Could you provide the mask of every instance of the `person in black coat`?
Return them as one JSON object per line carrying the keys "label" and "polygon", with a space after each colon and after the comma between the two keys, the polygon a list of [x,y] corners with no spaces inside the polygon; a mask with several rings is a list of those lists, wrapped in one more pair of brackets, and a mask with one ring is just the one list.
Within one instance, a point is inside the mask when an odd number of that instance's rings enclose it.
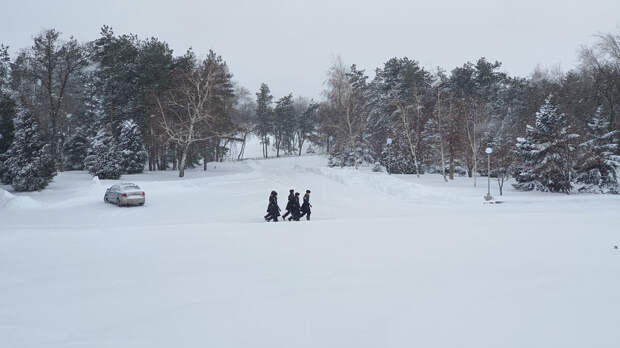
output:
{"label": "person in black coat", "polygon": [[299,221],[300,213],[300,208],[299,197],[300,193],[296,192],[293,200],[291,204],[291,217],[287,220],[291,221],[292,220]]}
{"label": "person in black coat", "polygon": [[281,217],[285,220],[287,216],[292,213],[291,209],[293,201],[294,201],[295,197],[294,193],[294,189],[290,189],[289,191],[288,202],[285,209],[286,209],[286,213]]}
{"label": "person in black coat", "polygon": [[306,190],[306,192],[303,198],[303,203],[301,207],[301,214],[299,218],[303,217],[305,215],[308,221],[309,219],[310,221],[311,209],[312,205],[310,203],[310,190]]}
{"label": "person in black coat", "polygon": [[272,191],[270,196],[269,199],[269,204],[267,210],[267,215],[264,217],[266,221],[270,221],[272,220],[275,222],[279,221],[278,220],[278,216],[280,216],[280,212],[281,210],[278,205],[277,202],[277,193],[276,191]]}

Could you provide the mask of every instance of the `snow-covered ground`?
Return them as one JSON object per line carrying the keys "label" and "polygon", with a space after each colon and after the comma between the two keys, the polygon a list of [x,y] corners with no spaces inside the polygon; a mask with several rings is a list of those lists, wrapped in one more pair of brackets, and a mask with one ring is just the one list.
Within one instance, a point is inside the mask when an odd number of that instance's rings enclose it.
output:
{"label": "snow-covered ground", "polygon": [[[620,347],[620,251],[613,248],[620,243],[620,197],[609,195],[571,195],[515,192],[507,185],[503,204],[482,205],[487,181],[474,188],[468,177],[445,183],[439,175],[403,176],[359,170],[326,168],[324,157],[307,157],[210,164],[207,172],[192,169],[183,180],[170,171],[123,176],[123,181],[136,182],[147,191],[145,207],[121,208],[103,203],[103,191],[115,181],[94,181],[84,172],[61,173],[48,188],[40,193],[16,194],[0,191],[0,347],[357,347]],[[263,222],[269,191],[278,189],[282,209],[290,187],[312,190],[313,221],[269,223]]]}

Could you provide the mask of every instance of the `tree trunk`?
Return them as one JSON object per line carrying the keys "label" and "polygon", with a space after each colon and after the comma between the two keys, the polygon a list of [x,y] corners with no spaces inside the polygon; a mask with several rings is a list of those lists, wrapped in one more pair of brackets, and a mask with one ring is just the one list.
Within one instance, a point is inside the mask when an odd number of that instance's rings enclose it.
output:
{"label": "tree trunk", "polygon": [[329,136],[327,136],[326,143],[326,149],[328,155],[330,152],[330,141]]}
{"label": "tree trunk", "polygon": [[450,168],[449,176],[450,180],[454,180],[454,170],[455,172],[454,163],[454,152],[451,146],[450,150],[449,163],[449,170]]}
{"label": "tree trunk", "polygon": [[151,127],[150,132],[150,136],[151,138],[149,152],[149,171],[153,171],[154,169],[154,157],[155,147],[153,134],[153,130]]}
{"label": "tree trunk", "polygon": [[473,171],[474,187],[477,187],[477,154],[476,133],[476,121],[474,117],[473,134],[473,144],[472,148],[473,166]]}
{"label": "tree trunk", "polygon": [[246,140],[248,133],[244,133],[243,141],[241,147],[237,160],[240,160],[243,156],[246,144]]}
{"label": "tree trunk", "polygon": [[178,152],[176,144],[172,144],[171,146],[172,146],[173,162],[173,167],[172,169],[176,171],[177,169],[178,171]]}
{"label": "tree trunk", "polygon": [[153,171],[157,171],[158,169],[157,163],[158,161],[158,149],[159,149],[158,145],[154,142],[153,143],[153,155],[152,159],[153,167]]}
{"label": "tree trunk", "polygon": [[167,150],[165,145],[161,145],[160,160],[160,166],[162,171],[168,170],[167,169],[168,160],[167,157]]}
{"label": "tree trunk", "polygon": [[358,167],[358,157],[357,150],[355,145],[355,141],[353,137],[350,138],[351,146],[350,144],[352,151],[353,149],[354,161],[354,167],[357,171]]}
{"label": "tree trunk", "polygon": [[438,87],[437,96],[437,106],[438,104],[437,111],[438,132],[440,144],[440,150],[442,174],[444,181],[447,182],[445,167],[444,147],[443,144],[443,136],[441,120],[441,111],[440,106],[441,108],[440,99],[440,92]]}
{"label": "tree trunk", "polygon": [[[58,162],[57,153],[57,148],[56,131],[57,133],[56,126],[56,117],[50,114],[51,118],[51,125],[50,144],[51,156],[54,161],[54,164],[56,168],[58,168],[59,160]],[[50,104],[52,102],[51,98],[50,100]]]}
{"label": "tree trunk", "polygon": [[65,136],[61,135],[59,138],[58,147],[58,160],[57,167],[60,172],[64,171],[64,152],[62,151],[64,147],[65,140]]}
{"label": "tree trunk", "polygon": [[203,147],[203,171],[206,171],[207,169],[207,142],[204,142]]}
{"label": "tree trunk", "polygon": [[473,171],[474,187],[477,187],[477,157],[476,152],[474,152],[473,157]]}
{"label": "tree trunk", "polygon": [[184,173],[186,162],[189,146],[189,144],[186,144],[183,149],[182,155],[181,157],[181,161],[179,165],[179,177],[183,178],[184,177]]}
{"label": "tree trunk", "polygon": [[504,175],[498,172],[497,181],[498,181],[499,193],[501,197],[503,195],[503,193]]}

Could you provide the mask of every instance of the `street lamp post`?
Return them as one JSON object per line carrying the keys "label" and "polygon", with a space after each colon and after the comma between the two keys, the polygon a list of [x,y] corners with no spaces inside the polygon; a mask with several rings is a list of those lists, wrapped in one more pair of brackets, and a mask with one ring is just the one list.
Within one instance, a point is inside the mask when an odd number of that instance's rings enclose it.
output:
{"label": "street lamp post", "polygon": [[487,153],[488,157],[487,169],[488,185],[488,190],[486,196],[484,196],[485,201],[489,201],[493,199],[493,198],[490,194],[490,174],[491,176],[490,167],[490,156],[492,152],[492,148],[491,147],[487,147],[485,151]]}
{"label": "street lamp post", "polygon": [[391,150],[392,138],[387,138],[386,142],[388,149],[388,165],[387,170],[389,175],[391,175]]}

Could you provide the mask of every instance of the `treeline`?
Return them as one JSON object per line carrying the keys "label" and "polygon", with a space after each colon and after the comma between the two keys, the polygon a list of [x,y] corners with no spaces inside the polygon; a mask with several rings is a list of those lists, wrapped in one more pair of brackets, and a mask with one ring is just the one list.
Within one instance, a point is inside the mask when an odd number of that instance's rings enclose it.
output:
{"label": "treeline", "polygon": [[118,178],[124,173],[141,173],[146,167],[150,170],[178,169],[182,177],[184,168],[197,165],[201,160],[222,160],[229,142],[238,140],[239,134],[247,134],[250,126],[249,118],[254,114],[253,101],[246,90],[235,84],[224,60],[211,50],[205,58],[199,58],[192,50],[176,57],[166,43],[155,38],[141,39],[131,34],[117,35],[108,27],[103,27],[99,39],[82,44],[71,38],[64,40],[55,29],[45,31],[34,37],[32,47],[21,50],[13,60],[9,55],[7,47],[2,46],[0,56],[0,178],[4,184],[12,184],[15,190],[34,190],[43,188],[59,170],[86,170],[100,178]]}
{"label": "treeline", "polygon": [[[371,80],[364,70],[336,61],[329,70],[321,100],[315,101],[290,94],[274,99],[267,84],[262,84],[254,96],[236,83],[224,59],[211,50],[203,59],[190,50],[178,57],[166,43],[155,38],[143,39],[131,34],[119,35],[104,26],[98,39],[81,44],[72,38],[65,40],[53,28],[34,37],[32,47],[22,50],[12,59],[4,45],[0,49],[0,180],[18,190],[38,190],[44,188],[59,170],[86,170],[101,178],[118,178],[124,173],[139,173],[145,170],[177,170],[182,177],[186,168],[202,165],[205,171],[207,161],[220,161],[230,154],[231,143],[241,143],[240,159],[250,133],[261,140],[263,157],[299,154],[317,149],[328,153],[331,166],[373,165],[378,170],[383,166],[395,173],[441,173],[446,181],[457,175],[469,175],[475,184],[478,175],[492,175],[502,188],[506,178],[515,177],[517,189],[560,192],[581,191],[618,193],[620,85],[620,34],[599,35],[597,45],[582,50],[578,67],[566,73],[537,70],[528,78],[510,76],[501,70],[501,63],[482,58],[447,71],[426,69],[407,57],[390,59],[377,69]],[[491,146],[491,173],[487,173],[484,149]]]}
{"label": "treeline", "polygon": [[[512,176],[518,189],[563,192],[579,191],[584,192],[619,193],[617,169],[620,165],[620,140],[618,114],[620,110],[620,35],[599,35],[596,46],[582,49],[579,67],[566,73],[536,70],[530,78],[513,77],[501,71],[501,63],[481,58],[474,63],[468,62],[448,72],[442,70],[428,71],[413,59],[393,57],[376,70],[372,80],[354,65],[349,67],[338,61],[330,69],[323,101],[319,107],[319,134],[330,154],[330,164],[334,166],[358,166],[366,162],[377,161],[394,173],[422,174],[426,172],[443,174],[444,180],[453,179],[455,175],[468,175],[476,186],[477,175],[490,175],[497,179],[501,193],[506,179]],[[491,173],[487,173],[486,147],[492,147]]]}

